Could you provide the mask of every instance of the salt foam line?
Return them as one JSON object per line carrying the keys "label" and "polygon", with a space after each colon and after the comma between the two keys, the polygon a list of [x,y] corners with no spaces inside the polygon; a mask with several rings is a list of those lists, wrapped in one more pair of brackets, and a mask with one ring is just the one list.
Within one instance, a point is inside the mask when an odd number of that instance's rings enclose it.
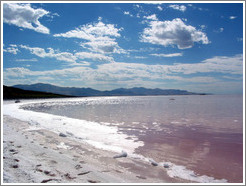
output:
{"label": "salt foam line", "polygon": [[[43,100],[41,101],[39,100],[34,102],[14,104],[3,104],[3,114],[25,121],[27,121],[30,125],[30,129],[39,128],[43,128],[57,133],[61,132],[69,134],[77,139],[81,139],[86,142],[96,147],[101,149],[113,151],[118,153],[122,152],[123,149],[129,151],[129,157],[147,162],[151,162],[152,158],[147,158],[141,155],[134,154],[134,150],[139,147],[145,145],[140,141],[138,142],[127,139],[128,135],[117,133],[117,128],[109,126],[102,125],[98,123],[64,117],[65,116],[57,116],[49,114],[20,109],[20,107],[28,104],[39,103],[45,103],[49,104],[49,102]],[[163,167],[168,164],[167,173],[170,177],[178,177],[187,180],[203,183],[225,183],[228,181],[225,179],[217,179],[205,175],[199,176],[194,173],[194,171],[190,170],[183,166],[177,165],[170,162],[161,162],[157,165]],[[75,99],[71,102],[81,101],[81,99]],[[62,143],[61,146],[63,148],[65,147]],[[71,101],[70,99],[65,101]],[[65,102],[59,102],[62,104]],[[57,104],[59,104],[58,100]]]}
{"label": "salt foam line", "polygon": [[184,166],[173,164],[175,163],[167,162],[159,162],[159,163],[155,161],[151,158],[147,158],[141,155],[136,154],[132,154],[129,156],[135,159],[139,159],[143,161],[151,163],[154,166],[160,166],[167,171],[168,176],[172,177],[173,178],[177,177],[182,179],[191,181],[195,182],[204,183],[227,183],[227,180],[225,179],[216,179],[213,177],[212,177],[205,175],[200,176],[198,175],[193,171],[188,169]]}
{"label": "salt foam line", "polygon": [[100,123],[70,118],[62,116],[57,116],[50,114],[20,109],[21,106],[24,106],[25,102],[20,104],[7,104],[3,105],[3,114],[11,116],[11,117],[19,119],[23,121],[27,121],[33,129],[33,127],[41,128],[46,129],[58,133],[70,134],[69,137],[72,137],[78,140],[81,140],[101,149],[113,151],[118,153],[122,151],[122,150],[126,150],[130,153],[134,153],[134,150],[140,146],[145,145],[140,141],[136,142],[136,141],[125,138],[129,137],[125,134],[119,134],[117,127],[101,125]]}
{"label": "salt foam line", "polygon": [[168,168],[167,169],[167,174],[171,177],[178,177],[183,179],[192,181],[196,182],[205,183],[225,183],[228,181],[225,179],[216,179],[212,177],[206,176],[207,175],[198,176],[198,175],[194,173],[194,171],[188,169],[184,166],[176,165],[170,162],[164,162],[164,165],[168,165],[170,167]]}

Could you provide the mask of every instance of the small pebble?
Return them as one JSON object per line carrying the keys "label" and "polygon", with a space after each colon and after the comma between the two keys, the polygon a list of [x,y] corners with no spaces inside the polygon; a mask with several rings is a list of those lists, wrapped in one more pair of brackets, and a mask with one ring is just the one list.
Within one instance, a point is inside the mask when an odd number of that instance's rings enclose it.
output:
{"label": "small pebble", "polygon": [[66,137],[68,136],[62,133],[59,133],[59,136],[62,137]]}
{"label": "small pebble", "polygon": [[12,168],[18,168],[20,166],[16,165],[13,165]]}
{"label": "small pebble", "polygon": [[169,168],[169,165],[168,164],[164,164],[164,168]]}

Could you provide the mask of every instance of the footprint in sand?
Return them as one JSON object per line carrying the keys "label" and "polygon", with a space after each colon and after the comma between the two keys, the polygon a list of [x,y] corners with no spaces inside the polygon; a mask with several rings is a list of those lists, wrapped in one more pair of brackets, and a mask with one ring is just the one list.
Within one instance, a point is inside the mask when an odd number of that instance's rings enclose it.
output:
{"label": "footprint in sand", "polygon": [[58,181],[58,179],[47,179],[45,180],[44,180],[40,183],[46,183],[52,181]]}
{"label": "footprint in sand", "polygon": [[124,173],[120,171],[118,171],[120,170],[115,170],[115,172],[120,173]]}
{"label": "footprint in sand", "polygon": [[137,178],[142,179],[148,179],[146,177],[142,176],[136,176]]}
{"label": "footprint in sand", "polygon": [[36,168],[36,171],[41,172],[43,172],[43,170],[38,168]]}
{"label": "footprint in sand", "polygon": [[53,160],[50,160],[50,163],[55,164],[57,164],[57,161]]}
{"label": "footprint in sand", "polygon": [[110,172],[110,170],[102,170],[104,171],[100,171],[103,172]]}
{"label": "footprint in sand", "polygon": [[100,181],[88,180],[86,180],[90,183],[100,183]]}
{"label": "footprint in sand", "polygon": [[85,175],[91,172],[92,171],[88,171],[80,173],[77,175]]}
{"label": "footprint in sand", "polygon": [[79,164],[78,163],[75,167],[76,170],[77,168],[77,170],[82,168],[83,167]]}
{"label": "footprint in sand", "polygon": [[18,153],[19,152],[14,149],[11,149],[8,151],[12,152],[13,155]]}
{"label": "footprint in sand", "polygon": [[64,176],[66,177],[64,178],[71,180],[71,179],[75,179],[77,177],[73,177],[68,173],[67,172]]}
{"label": "footprint in sand", "polygon": [[53,173],[50,172],[52,171],[45,171],[47,170],[43,171],[44,173],[45,174],[49,176],[52,176],[53,177],[57,175]]}

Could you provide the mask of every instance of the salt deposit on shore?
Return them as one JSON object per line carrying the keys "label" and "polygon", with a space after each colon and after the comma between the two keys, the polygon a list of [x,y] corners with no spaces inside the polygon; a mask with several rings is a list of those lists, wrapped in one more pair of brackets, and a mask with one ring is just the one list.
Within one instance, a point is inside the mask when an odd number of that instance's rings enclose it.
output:
{"label": "salt deposit on shore", "polygon": [[[3,122],[2,126],[3,132],[2,139],[3,151],[2,155],[3,163],[3,183],[172,183],[183,182],[187,183],[192,182],[226,182],[226,180],[216,180],[212,177],[204,176],[197,176],[193,171],[189,170],[182,166],[178,166],[169,162],[165,168],[166,162],[156,162],[150,158],[144,157],[134,153],[134,150],[144,145],[140,140],[127,139],[127,135],[118,132],[116,127],[112,127],[93,122],[57,116],[20,109],[19,107],[28,103],[32,103],[32,101],[27,101],[19,103],[9,101],[4,103]],[[35,100],[34,103],[44,103],[48,100]],[[72,99],[68,101],[82,101],[80,100]],[[53,101],[58,102],[65,99],[55,100]],[[103,98],[107,100],[113,98]]]}
{"label": "salt deposit on shore", "polygon": [[114,159],[115,153],[98,149],[86,144],[77,142],[66,137],[61,137],[55,133],[42,129],[31,129],[28,123],[7,116],[3,116],[3,183],[145,183],[185,182],[184,180],[171,178],[167,176],[167,173],[163,167],[154,167],[151,165],[138,160],[125,157]]}

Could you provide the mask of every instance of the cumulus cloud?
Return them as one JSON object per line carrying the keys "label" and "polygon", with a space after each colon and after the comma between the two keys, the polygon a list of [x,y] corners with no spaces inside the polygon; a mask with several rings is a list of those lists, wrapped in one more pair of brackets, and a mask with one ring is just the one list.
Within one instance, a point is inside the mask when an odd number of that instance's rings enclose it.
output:
{"label": "cumulus cloud", "polygon": [[156,20],[157,22],[158,18],[157,19],[156,14],[152,14],[154,15],[144,16],[145,19],[153,20]]}
{"label": "cumulus cloud", "polygon": [[201,42],[202,44],[206,44],[210,43],[205,33],[196,29],[196,28],[190,25],[186,25],[180,18],[176,18],[171,21],[151,21],[149,25],[149,27],[145,28],[141,36],[140,41],[154,44],[163,45],[161,46],[176,45],[180,49],[185,49],[193,47],[194,43],[197,42]]}
{"label": "cumulus cloud", "polygon": [[184,12],[185,10],[186,12],[186,6],[182,5],[169,5],[170,8]]}
{"label": "cumulus cloud", "polygon": [[97,22],[99,23],[88,24],[67,32],[66,33],[54,34],[55,37],[59,37],[74,38],[78,38],[88,40],[94,40],[98,38],[109,36],[118,37],[120,36],[119,31],[123,30],[122,29],[118,29],[112,24],[105,24],[101,21]]}
{"label": "cumulus cloud", "polygon": [[81,46],[86,47],[90,50],[95,52],[108,53],[124,53],[125,51],[119,47],[118,43],[116,42],[116,38],[120,37],[121,36],[119,32],[124,29],[122,28],[116,28],[114,24],[107,24],[103,23],[100,18],[100,20],[96,23],[88,24],[67,32],[65,33],[56,34],[53,36],[57,37],[76,38],[77,38],[89,41],[81,43]]}
{"label": "cumulus cloud", "polygon": [[18,45],[10,44],[9,47],[5,48],[3,48],[3,52],[11,53],[15,55],[19,52],[20,52],[17,46]]}
{"label": "cumulus cloud", "polygon": [[41,18],[44,16],[49,14],[49,12],[41,8],[36,9],[32,8],[30,4],[24,4],[8,3],[4,3],[3,6],[3,22],[8,24],[17,26],[19,27],[33,30],[37,32],[45,34],[49,34],[49,29],[40,23],[39,20]]}
{"label": "cumulus cloud", "polygon": [[149,55],[160,57],[176,57],[184,55],[181,53],[171,53],[169,54],[151,54]]}
{"label": "cumulus cloud", "polygon": [[99,38],[96,40],[90,41],[88,42],[84,42],[80,43],[81,46],[90,50],[94,52],[107,53],[126,53],[126,51],[124,49],[120,48],[118,44],[114,39],[108,38]]}

